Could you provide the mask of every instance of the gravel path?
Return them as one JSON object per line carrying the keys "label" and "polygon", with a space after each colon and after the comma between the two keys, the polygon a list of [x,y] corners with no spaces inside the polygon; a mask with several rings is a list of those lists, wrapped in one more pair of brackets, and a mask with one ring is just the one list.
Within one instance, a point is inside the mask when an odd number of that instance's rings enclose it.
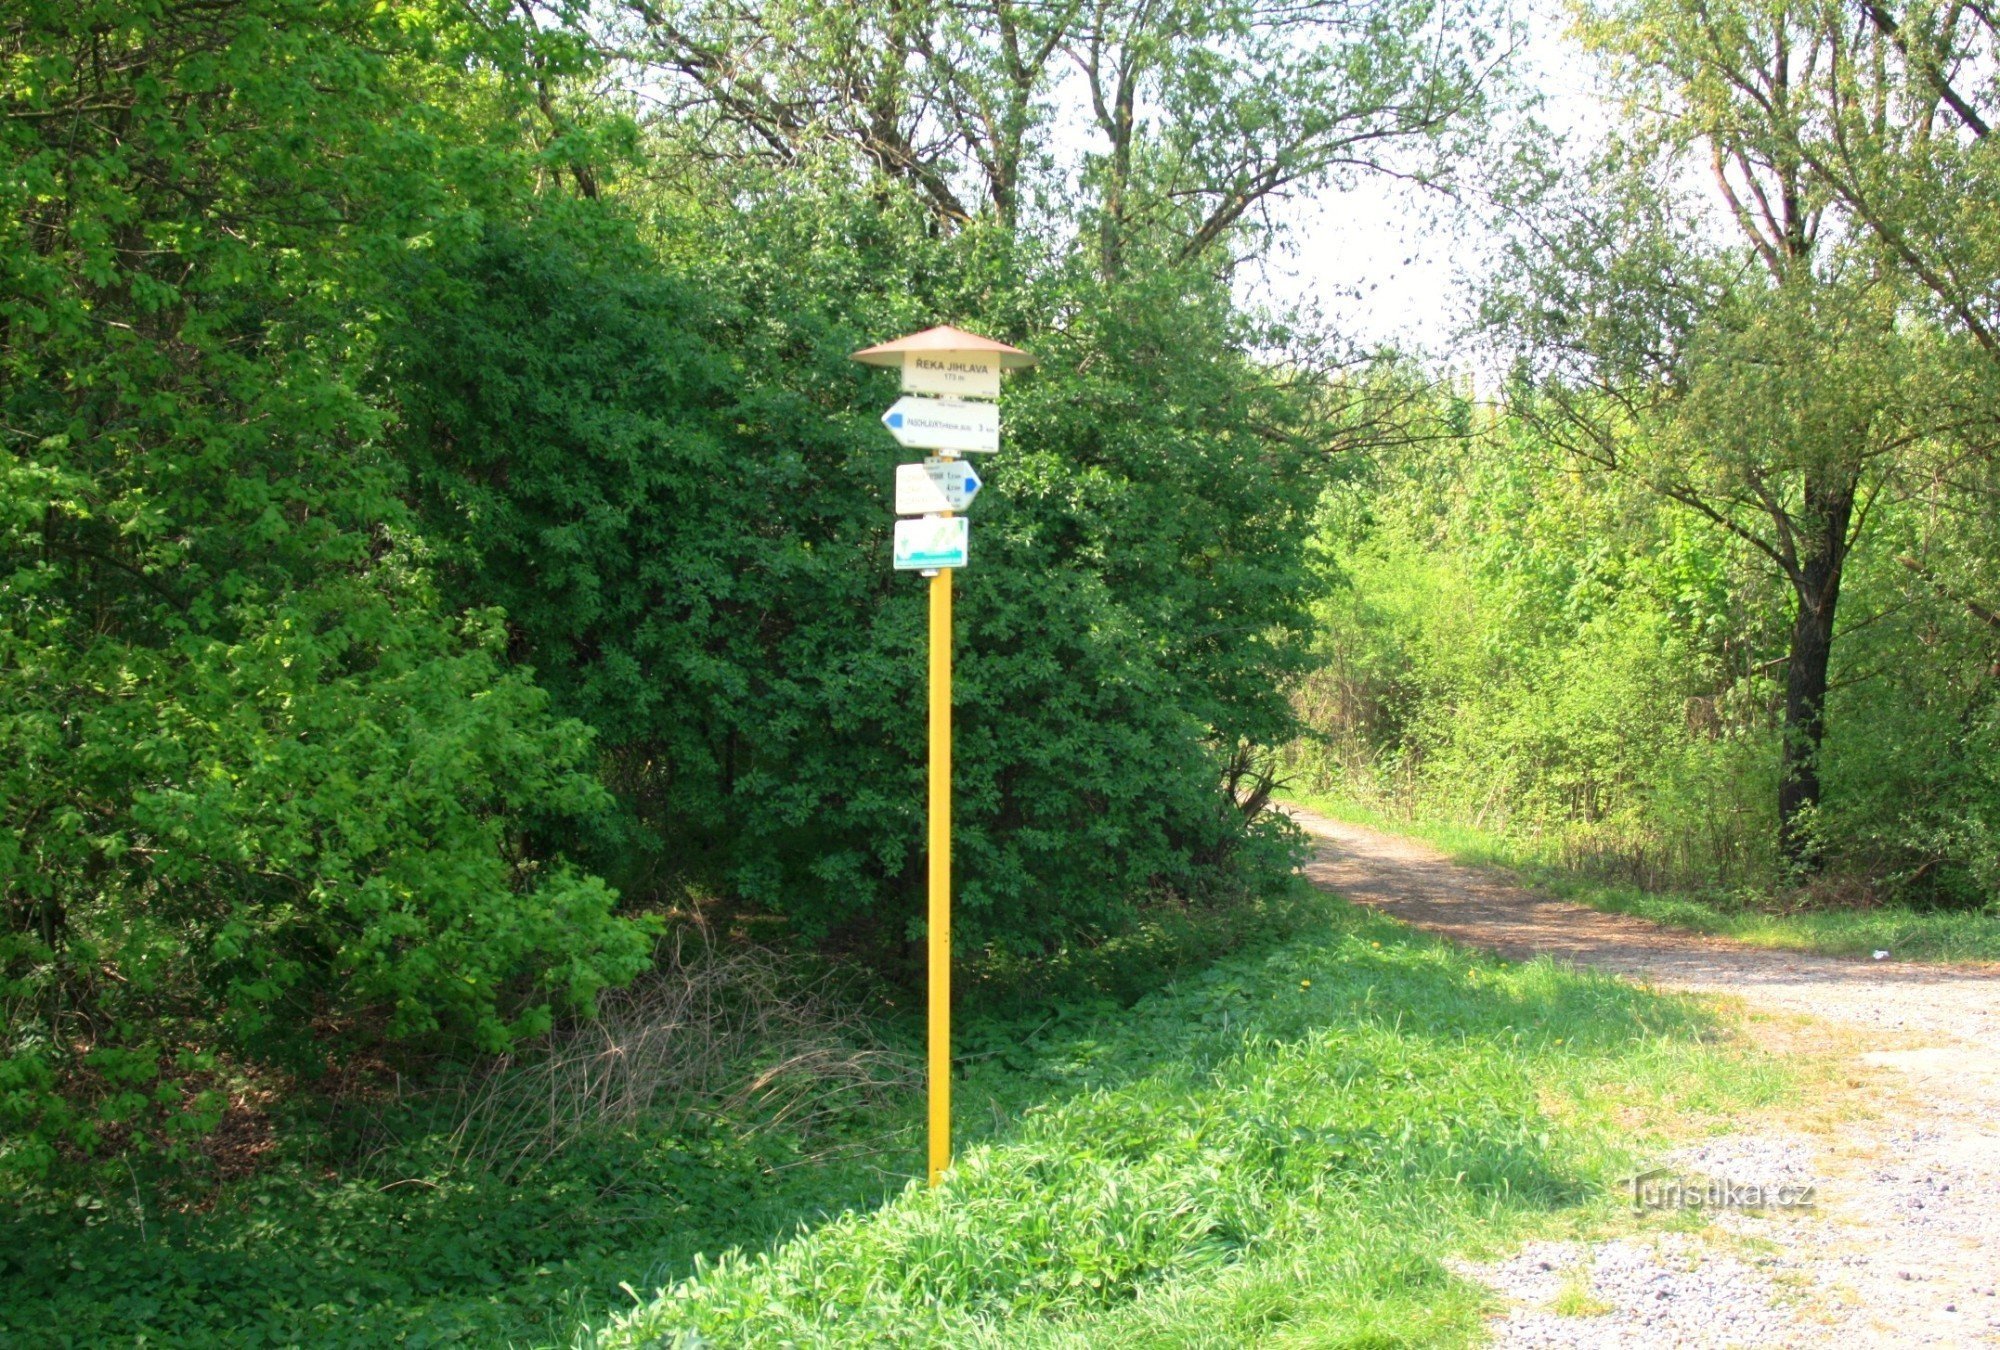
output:
{"label": "gravel path", "polygon": [[1456,864],[1425,844],[1290,809],[1316,843],[1306,874],[1318,884],[1428,930],[1518,959],[1541,954],[1611,971],[1662,988],[1734,996],[1752,1012],[1751,1031],[1777,1050],[1838,1057],[1846,1074],[1830,1078],[1822,1126],[1802,1132],[1748,1132],[1711,1139],[1665,1159],[1666,1178],[1763,1189],[1812,1185],[1812,1204],[1724,1209],[1705,1231],[1648,1233],[1599,1243],[1535,1243],[1507,1261],[1466,1271],[1498,1290],[1511,1309],[1491,1324],[1496,1345],[1518,1347],[2000,1346],[2000,985],[2000,969],[1846,960],[1763,950],[1551,899],[1492,873]]}

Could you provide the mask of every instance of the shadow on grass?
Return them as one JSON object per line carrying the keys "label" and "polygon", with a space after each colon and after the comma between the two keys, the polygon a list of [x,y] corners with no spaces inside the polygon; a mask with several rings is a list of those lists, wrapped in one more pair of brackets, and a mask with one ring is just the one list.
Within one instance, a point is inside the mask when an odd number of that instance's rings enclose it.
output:
{"label": "shadow on grass", "polygon": [[1186,1301],[1187,1291],[1248,1284],[1283,1254],[1313,1248],[1335,1266],[1373,1272],[1315,1314],[1330,1327],[1365,1307],[1386,1308],[1416,1291],[1380,1288],[1380,1271],[1423,1269],[1444,1281],[1440,1257],[1479,1230],[1594,1202],[1643,1143],[1601,1101],[1607,1089],[1626,1099],[1675,1095],[1679,1109],[1732,1106],[1760,1096],[1766,1084],[1717,1051],[1718,1029],[1696,1004],[1544,962],[1510,966],[1329,901],[1318,929],[1271,948],[1239,952],[1123,1010],[974,1021],[965,1034],[978,1046],[957,1096],[973,1142],[941,1192],[910,1191],[872,1215],[845,1217],[762,1255],[712,1265],[613,1332],[614,1345],[685,1331],[725,1344],[821,1334],[1016,1344]]}
{"label": "shadow on grass", "polygon": [[577,1329],[631,1303],[621,1284],[642,1288],[686,1272],[697,1254],[728,1245],[766,1243],[795,1231],[800,1222],[882,1202],[903,1180],[878,1170],[868,1134],[896,1131],[901,1120],[853,1121],[851,1147],[825,1166],[808,1170],[783,1135],[745,1136],[725,1122],[668,1133],[635,1131],[580,1139],[560,1156],[503,1176],[454,1164],[445,1134],[410,1133],[360,1174],[338,1174],[312,1156],[298,1158],[188,1204],[136,1174],[124,1190],[27,1189],[0,1198],[9,1235],[0,1256],[0,1343],[25,1346],[107,1344],[149,1332],[154,1342],[179,1346],[213,1344],[567,1344]]}
{"label": "shadow on grass", "polygon": [[[1608,1145],[1573,1122],[1558,1128],[1539,1105],[1548,1096],[1680,1069],[1715,1030],[1696,1006],[1548,965],[1509,966],[1316,896],[1272,910],[1270,932],[1130,1006],[1088,988],[1039,1006],[1018,989],[961,1018],[957,1124],[967,1166],[941,1199],[903,1190],[922,1163],[921,1097],[849,1120],[810,1154],[785,1132],[730,1119],[592,1137],[510,1178],[452,1166],[446,1138],[417,1122],[361,1175],[338,1173],[309,1153],[193,1205],[166,1203],[139,1177],[99,1192],[27,1190],[8,1195],[0,1338],[17,1345],[95,1344],[147,1332],[162,1343],[563,1344],[653,1290],[688,1276],[699,1257],[734,1247],[786,1257],[804,1244],[849,1242],[856,1280],[892,1266],[907,1298],[982,1319],[1027,1317],[1052,1326],[1302,1241],[1298,1225],[1353,1232],[1358,1254],[1389,1216],[1418,1233],[1411,1217],[1555,1209],[1585,1203],[1604,1183]],[[952,1204],[989,1215],[977,1237],[953,1228]]]}

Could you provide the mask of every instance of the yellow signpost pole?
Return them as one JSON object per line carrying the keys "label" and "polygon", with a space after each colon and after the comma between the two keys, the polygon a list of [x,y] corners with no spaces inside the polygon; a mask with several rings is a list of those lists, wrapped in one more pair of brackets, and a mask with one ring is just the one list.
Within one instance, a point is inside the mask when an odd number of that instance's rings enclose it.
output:
{"label": "yellow signpost pole", "polygon": [[1035,359],[1014,347],[951,327],[938,327],[853,353],[858,362],[901,369],[904,397],[883,415],[883,423],[904,447],[939,451],[939,457],[897,469],[897,515],[922,515],[923,521],[898,520],[894,567],[929,574],[927,904],[928,948],[928,1181],[935,1188],[951,1165],[951,956],[952,574],[968,560],[968,524],[956,518],[980,488],[979,479],[955,457],[962,452],[998,452],[1000,430],[997,403],[1002,372],[1027,368]]}
{"label": "yellow signpost pole", "polygon": [[929,1184],[935,1187],[951,1162],[950,1085],[950,875],[952,627],[952,569],[940,569],[930,580],[929,605],[928,940],[928,978]]}

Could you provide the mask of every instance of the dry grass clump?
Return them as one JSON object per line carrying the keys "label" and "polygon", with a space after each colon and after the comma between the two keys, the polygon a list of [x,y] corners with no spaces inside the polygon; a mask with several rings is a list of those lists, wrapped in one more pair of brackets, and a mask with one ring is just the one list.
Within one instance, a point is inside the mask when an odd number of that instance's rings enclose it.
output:
{"label": "dry grass clump", "polygon": [[433,1103],[451,1121],[449,1144],[455,1163],[510,1174],[545,1160],[592,1134],[723,1120],[742,1131],[786,1130],[800,1143],[800,1161],[827,1157],[829,1127],[916,1081],[915,1056],[886,1044],[849,980],[772,949],[746,944],[720,945],[698,930],[678,932],[661,945],[653,968],[627,988],[605,995],[595,1017],[568,1022],[447,1089],[432,1089]]}

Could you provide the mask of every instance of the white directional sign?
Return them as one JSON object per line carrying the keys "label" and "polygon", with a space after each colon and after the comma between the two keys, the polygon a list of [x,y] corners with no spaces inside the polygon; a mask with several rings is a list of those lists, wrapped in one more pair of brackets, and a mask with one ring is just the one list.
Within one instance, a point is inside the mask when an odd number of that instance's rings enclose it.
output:
{"label": "white directional sign", "polygon": [[930,457],[923,462],[922,468],[939,489],[949,504],[948,509],[955,512],[964,512],[984,484],[969,464],[961,460]]}
{"label": "white directional sign", "polygon": [[902,363],[902,390],[909,393],[997,399],[1000,395],[1001,375],[1000,353],[983,351],[915,351],[906,355]]}
{"label": "white directional sign", "polygon": [[982,485],[978,476],[965,461],[930,458],[921,463],[902,464],[897,467],[895,506],[897,515],[921,515],[964,511]]}
{"label": "white directional sign", "polygon": [[907,396],[898,400],[882,417],[883,423],[904,447],[970,452],[996,452],[999,448],[999,410],[996,404],[952,401]]}
{"label": "white directional sign", "polygon": [[919,519],[902,519],[895,522],[893,564],[895,570],[939,570],[964,567],[967,563],[969,542],[969,521],[963,516],[927,516]]}
{"label": "white directional sign", "polygon": [[897,466],[895,500],[895,511],[900,516],[939,514],[956,510],[946,496],[940,484],[933,479],[923,463],[905,463]]}

